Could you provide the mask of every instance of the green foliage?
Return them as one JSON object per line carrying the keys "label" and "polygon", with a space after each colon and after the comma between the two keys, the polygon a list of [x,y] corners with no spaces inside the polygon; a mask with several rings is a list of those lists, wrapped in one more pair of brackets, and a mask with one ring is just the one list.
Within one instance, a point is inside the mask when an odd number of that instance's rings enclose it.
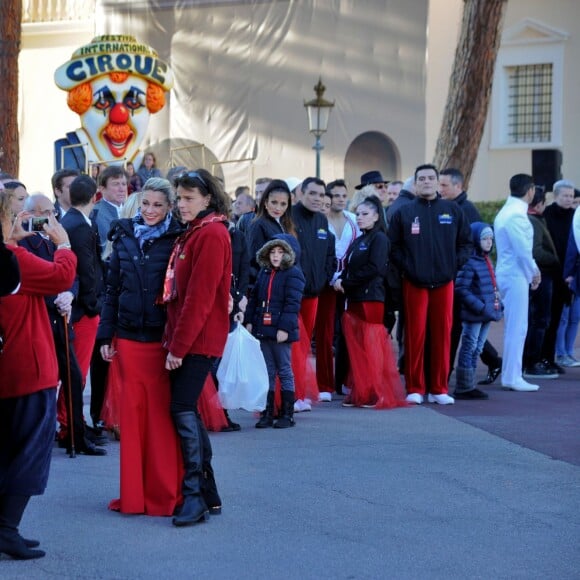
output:
{"label": "green foliage", "polygon": [[483,222],[493,225],[494,220],[497,214],[506,201],[504,200],[498,201],[473,202],[479,212],[481,216]]}

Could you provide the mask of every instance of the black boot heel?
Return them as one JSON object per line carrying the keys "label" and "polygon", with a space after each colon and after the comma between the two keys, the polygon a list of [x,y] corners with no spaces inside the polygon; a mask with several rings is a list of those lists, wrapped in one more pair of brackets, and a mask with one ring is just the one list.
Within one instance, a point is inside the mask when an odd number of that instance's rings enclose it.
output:
{"label": "black boot heel", "polygon": [[221,515],[222,511],[222,506],[210,506],[209,509],[209,514],[212,516]]}

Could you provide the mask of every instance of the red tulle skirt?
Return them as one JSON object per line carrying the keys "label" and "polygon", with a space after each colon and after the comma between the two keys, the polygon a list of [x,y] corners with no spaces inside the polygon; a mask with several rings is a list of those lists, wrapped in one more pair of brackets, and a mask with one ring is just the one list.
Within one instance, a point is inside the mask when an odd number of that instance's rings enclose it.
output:
{"label": "red tulle skirt", "polygon": [[360,303],[349,303],[342,319],[343,331],[348,351],[350,367],[348,382],[351,388],[350,400],[356,406],[373,405],[378,409],[388,409],[407,406],[404,389],[397,368],[396,359],[391,346],[389,334],[383,324],[383,304],[376,302],[364,302]]}
{"label": "red tulle skirt", "polygon": [[221,402],[219,398],[214,380],[212,375],[208,374],[198,401],[198,411],[207,430],[210,431],[219,431],[228,425]]}
{"label": "red tulle skirt", "polygon": [[[101,412],[101,419],[107,428],[113,430],[120,435],[120,410],[121,388],[119,357],[115,355],[109,365],[109,369],[107,375],[107,384],[103,406]],[[112,343],[113,350],[117,350],[117,342],[115,338]]]}
{"label": "red tulle skirt", "polygon": [[304,323],[301,313],[298,318],[299,328],[299,340],[293,343],[291,349],[291,364],[294,375],[295,387],[295,400],[309,398],[313,402],[317,402],[319,394],[316,377],[315,362],[312,354],[311,345],[312,332],[309,333]]}
{"label": "red tulle skirt", "polygon": [[181,501],[181,486],[183,474],[182,459],[179,442],[170,414],[170,390],[169,373],[165,368],[166,352],[159,343],[143,343],[118,338],[116,345],[117,353],[114,358],[118,360],[119,417],[122,433],[120,445],[120,498],[112,501],[108,508],[124,513],[145,514],[155,516],[171,516]]}

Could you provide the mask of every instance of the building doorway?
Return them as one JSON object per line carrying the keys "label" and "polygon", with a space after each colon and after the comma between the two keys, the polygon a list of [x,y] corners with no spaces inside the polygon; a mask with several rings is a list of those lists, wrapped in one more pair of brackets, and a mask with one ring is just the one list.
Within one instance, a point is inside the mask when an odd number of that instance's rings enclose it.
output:
{"label": "building doorway", "polygon": [[392,140],[385,134],[377,131],[370,131],[361,134],[354,139],[348,148],[345,158],[345,165],[344,174],[348,185],[349,193],[353,191],[355,186],[359,184],[361,175],[368,171],[379,170],[385,179],[389,181],[400,179],[400,158],[398,149]]}

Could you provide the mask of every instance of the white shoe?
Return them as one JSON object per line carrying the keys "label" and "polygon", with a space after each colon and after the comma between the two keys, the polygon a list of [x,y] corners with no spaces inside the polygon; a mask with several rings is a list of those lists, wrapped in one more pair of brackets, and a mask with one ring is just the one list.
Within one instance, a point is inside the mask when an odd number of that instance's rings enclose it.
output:
{"label": "white shoe", "polygon": [[319,397],[319,402],[331,402],[332,400],[332,394],[329,392],[320,392]]}
{"label": "white shoe", "polygon": [[306,405],[310,405],[312,404],[312,400],[310,398],[306,398],[305,397],[304,402]]}
{"label": "white shoe", "polygon": [[520,392],[533,392],[538,391],[540,387],[537,385],[529,383],[522,378],[511,385],[507,385],[502,383],[502,390],[510,390]]}
{"label": "white shoe", "polygon": [[417,393],[409,393],[406,398],[406,402],[413,404],[420,405],[423,403],[423,397],[421,394]]}
{"label": "white shoe", "polygon": [[312,411],[312,408],[310,399],[306,399],[303,401],[302,408],[302,412],[307,412]]}
{"label": "white shoe", "polygon": [[304,407],[304,401],[299,399],[295,401],[294,406],[294,412],[297,413],[302,412],[305,410]]}
{"label": "white shoe", "polygon": [[451,405],[455,403],[455,399],[447,394],[428,394],[428,403],[434,403],[442,405]]}

